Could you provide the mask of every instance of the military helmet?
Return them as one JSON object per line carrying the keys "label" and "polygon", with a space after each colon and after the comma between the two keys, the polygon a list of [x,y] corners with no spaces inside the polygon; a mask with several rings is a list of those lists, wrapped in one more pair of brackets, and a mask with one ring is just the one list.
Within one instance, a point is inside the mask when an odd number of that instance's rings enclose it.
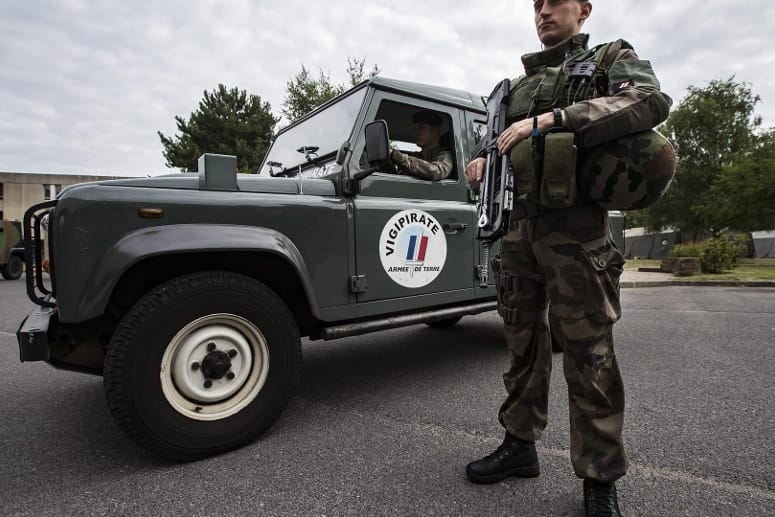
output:
{"label": "military helmet", "polygon": [[668,188],[675,174],[676,155],[672,145],[664,136],[653,130],[626,136],[590,149],[588,154],[582,158],[579,170],[579,180],[582,190],[594,201],[604,208],[611,210],[632,210],[646,208],[661,198]]}

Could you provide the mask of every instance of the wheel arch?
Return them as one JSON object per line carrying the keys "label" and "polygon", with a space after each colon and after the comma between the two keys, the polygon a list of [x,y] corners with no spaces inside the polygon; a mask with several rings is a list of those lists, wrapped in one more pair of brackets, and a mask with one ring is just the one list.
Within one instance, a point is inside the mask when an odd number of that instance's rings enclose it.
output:
{"label": "wheel arch", "polygon": [[80,298],[80,317],[89,319],[106,313],[110,301],[113,309],[126,310],[149,290],[171,278],[196,271],[211,270],[224,270],[246,275],[262,282],[272,289],[285,301],[300,325],[319,318],[319,311],[308,269],[298,249],[288,238],[275,230],[254,227],[227,225],[172,225],[139,230],[126,235],[105,252],[95,267]]}
{"label": "wheel arch", "polygon": [[12,248],[8,250],[6,255],[0,263],[1,264],[6,264],[10,261],[12,257],[18,256],[24,262],[25,258],[24,248]]}

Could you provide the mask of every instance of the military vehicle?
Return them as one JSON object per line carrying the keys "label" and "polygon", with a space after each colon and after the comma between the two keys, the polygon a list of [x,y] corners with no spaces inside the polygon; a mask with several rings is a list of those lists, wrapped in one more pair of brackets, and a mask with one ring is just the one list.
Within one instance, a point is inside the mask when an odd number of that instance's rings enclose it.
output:
{"label": "military vehicle", "polygon": [[[196,173],[85,184],[66,188],[56,200],[34,206],[25,214],[29,297],[40,306],[21,325],[18,336],[22,361],[46,361],[56,367],[102,375],[109,408],[119,425],[139,443],[161,455],[178,460],[192,460],[241,446],[254,440],[276,420],[287,403],[301,365],[301,338],[328,340],[415,324],[448,328],[463,317],[496,308],[495,286],[479,287],[486,265],[474,231],[476,202],[465,181],[462,169],[487,123],[482,99],[466,92],[376,77],[364,82],[278,132],[257,175],[237,175],[235,157],[203,154]],[[456,159],[451,177],[435,182],[395,174],[387,158],[391,146],[407,150],[413,149],[412,114],[421,109],[434,110],[443,120],[444,143]],[[47,225],[51,281],[33,267],[40,256],[40,239]]]}
{"label": "military vehicle", "polygon": [[0,221],[0,275],[7,280],[15,280],[21,277],[24,270],[24,249],[21,240],[21,223],[16,221],[4,221]]}

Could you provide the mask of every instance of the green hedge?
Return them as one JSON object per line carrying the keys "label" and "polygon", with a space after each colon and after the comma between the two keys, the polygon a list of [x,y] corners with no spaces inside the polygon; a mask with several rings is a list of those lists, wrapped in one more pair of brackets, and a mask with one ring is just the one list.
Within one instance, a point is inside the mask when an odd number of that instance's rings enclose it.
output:
{"label": "green hedge", "polygon": [[698,244],[676,244],[672,249],[670,253],[670,257],[701,257],[701,246]]}
{"label": "green hedge", "polygon": [[671,257],[697,257],[701,259],[703,273],[720,273],[724,271],[733,269],[736,265],[736,258],[744,257],[746,253],[746,246],[745,241],[735,234],[730,238],[727,236],[712,238],[701,243],[689,244],[679,244],[674,246],[670,253]]}
{"label": "green hedge", "polygon": [[710,238],[702,244],[701,253],[701,259],[703,272],[708,273],[720,273],[726,270],[730,270],[734,268],[736,264],[736,258],[741,256],[745,251],[745,245],[736,240],[730,240],[725,237]]}

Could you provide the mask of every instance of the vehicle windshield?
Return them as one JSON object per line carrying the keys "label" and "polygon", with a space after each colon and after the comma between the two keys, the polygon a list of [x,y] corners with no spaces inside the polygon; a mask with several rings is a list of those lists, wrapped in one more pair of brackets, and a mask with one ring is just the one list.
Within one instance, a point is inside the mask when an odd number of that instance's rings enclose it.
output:
{"label": "vehicle windshield", "polygon": [[367,88],[362,87],[304,121],[279,134],[276,138],[260,169],[259,174],[268,175],[271,171],[274,175],[295,176],[301,170],[303,177],[320,177],[334,172],[335,156],[342,143],[349,138],[366,92]]}

